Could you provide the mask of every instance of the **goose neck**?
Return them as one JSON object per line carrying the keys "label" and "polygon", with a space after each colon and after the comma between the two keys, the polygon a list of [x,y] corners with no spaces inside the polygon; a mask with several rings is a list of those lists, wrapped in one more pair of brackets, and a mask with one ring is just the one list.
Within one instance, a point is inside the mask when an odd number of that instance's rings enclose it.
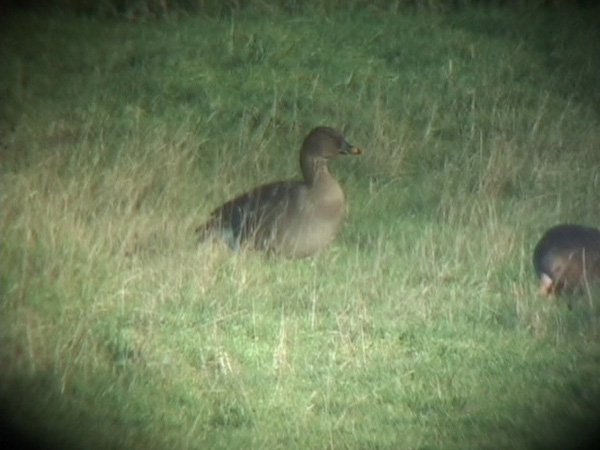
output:
{"label": "goose neck", "polygon": [[307,186],[311,187],[331,179],[332,178],[328,169],[327,166],[326,160],[322,158],[303,158],[301,162],[303,176]]}

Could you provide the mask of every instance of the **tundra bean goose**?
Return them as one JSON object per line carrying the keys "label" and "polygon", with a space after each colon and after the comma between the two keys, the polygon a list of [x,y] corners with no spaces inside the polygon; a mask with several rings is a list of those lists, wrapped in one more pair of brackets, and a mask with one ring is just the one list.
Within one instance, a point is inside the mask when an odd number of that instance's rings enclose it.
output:
{"label": "tundra bean goose", "polygon": [[533,264],[540,281],[540,293],[546,295],[559,294],[563,291],[571,291],[579,289],[589,283],[596,283],[600,281],[600,230],[593,228],[578,225],[562,224],[547,230],[535,247],[533,257]]}
{"label": "tundra bean goose", "polygon": [[297,258],[313,255],[332,241],[338,233],[342,225],[345,213],[345,198],[342,188],[329,172],[328,162],[340,155],[357,155],[361,153],[359,149],[347,142],[339,132],[329,127],[321,126],[312,130],[305,138],[300,151],[300,164],[303,177],[303,181],[280,181],[260,186],[229,201],[212,212],[211,217],[207,223],[198,228],[202,238],[217,235],[224,239],[232,249],[237,249],[245,243],[257,249]]}

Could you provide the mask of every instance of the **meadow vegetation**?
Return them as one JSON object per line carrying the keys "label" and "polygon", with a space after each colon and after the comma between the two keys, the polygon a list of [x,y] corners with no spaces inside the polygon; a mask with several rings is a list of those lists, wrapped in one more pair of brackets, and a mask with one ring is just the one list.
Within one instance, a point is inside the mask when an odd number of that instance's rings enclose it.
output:
{"label": "meadow vegetation", "polygon": [[[1,203],[0,400],[10,426],[40,442],[64,448],[270,448],[518,449],[575,446],[600,416],[600,296],[593,290],[570,300],[549,301],[538,296],[531,260],[532,248],[545,229],[561,221],[600,226],[600,37],[597,16],[584,9],[521,9],[471,6],[457,10],[360,8],[297,13],[275,9],[248,9],[215,16],[173,15],[156,22],[64,14],[14,13],[0,23],[0,197]],[[332,169],[344,187],[349,205],[347,224],[334,244],[312,259],[288,260],[196,241],[193,231],[219,203],[257,184],[298,175],[297,152],[305,134],[320,123],[337,127],[364,152],[359,158],[336,159]]]}

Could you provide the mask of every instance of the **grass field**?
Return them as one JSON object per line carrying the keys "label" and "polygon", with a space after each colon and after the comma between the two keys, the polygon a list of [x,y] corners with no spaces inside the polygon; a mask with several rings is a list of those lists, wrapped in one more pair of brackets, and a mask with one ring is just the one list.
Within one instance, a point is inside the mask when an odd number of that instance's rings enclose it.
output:
{"label": "grass field", "polygon": [[[451,13],[365,11],[292,14],[247,11],[218,18],[182,16],[137,23],[122,20],[16,13],[0,23],[1,224],[0,397],[6,422],[35,441],[62,448],[451,449],[574,448],[600,417],[600,296],[594,291],[566,302],[539,298],[530,255],[543,230],[562,221],[600,226],[600,32],[596,15],[584,10],[465,9]],[[233,253],[223,246],[197,243],[193,231],[223,201],[259,183],[298,176],[297,152],[305,134],[319,123],[339,127],[364,155],[337,160],[331,167],[345,189],[350,208],[344,230],[334,244],[314,258],[294,261],[249,252]]]}

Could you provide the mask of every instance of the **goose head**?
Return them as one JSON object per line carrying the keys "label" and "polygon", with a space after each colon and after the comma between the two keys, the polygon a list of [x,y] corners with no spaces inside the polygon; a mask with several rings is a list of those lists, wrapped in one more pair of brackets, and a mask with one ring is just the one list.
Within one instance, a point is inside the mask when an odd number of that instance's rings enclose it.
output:
{"label": "goose head", "polygon": [[304,140],[300,154],[300,163],[305,181],[308,185],[312,185],[315,179],[320,172],[327,173],[327,162],[335,158],[340,155],[359,155],[361,151],[347,141],[340,132],[332,128],[324,126],[320,126],[313,129]]}

